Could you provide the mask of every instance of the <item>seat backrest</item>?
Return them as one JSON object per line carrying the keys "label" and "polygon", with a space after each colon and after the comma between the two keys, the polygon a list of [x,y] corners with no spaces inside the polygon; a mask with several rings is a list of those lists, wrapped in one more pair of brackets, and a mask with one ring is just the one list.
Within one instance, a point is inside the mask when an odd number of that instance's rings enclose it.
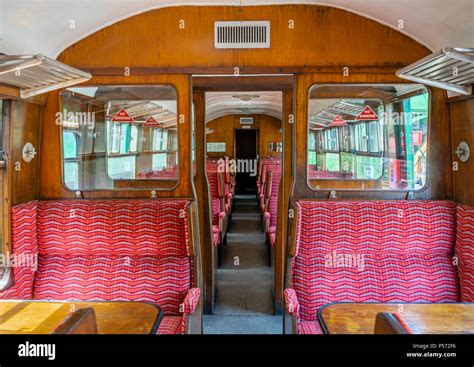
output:
{"label": "seat backrest", "polygon": [[33,291],[33,298],[38,299],[82,300],[93,301],[138,301],[154,303],[160,306],[166,315],[179,315],[179,305],[184,299],[188,290],[192,287],[192,259],[190,255],[187,218],[187,201],[178,199],[162,200],[79,200],[39,201],[37,215],[38,269],[35,275]]}
{"label": "seat backrest", "polygon": [[474,207],[470,207],[465,205],[457,205],[457,225],[456,248],[456,255],[458,262],[458,270],[460,281],[461,302],[474,302]]}
{"label": "seat backrest", "polygon": [[37,235],[37,201],[32,201],[27,203],[21,204],[12,208],[11,213],[11,230],[12,254],[16,259],[20,259],[20,263],[17,262],[15,267],[12,268],[13,276],[13,285],[6,290],[0,293],[0,299],[31,299],[33,296],[33,285],[38,258]]}
{"label": "seat backrest", "polygon": [[223,212],[225,211],[224,202],[222,195],[219,181],[221,177],[217,169],[217,163],[212,162],[208,161],[206,164],[206,170],[207,178],[209,186],[209,192],[211,204],[212,217],[212,221],[213,225],[217,225],[219,221],[219,213]]}
{"label": "seat backrest", "polygon": [[315,320],[317,308],[331,302],[439,302],[458,301],[458,282],[456,269],[453,263],[454,245],[456,225],[455,220],[456,204],[448,201],[324,201],[302,200],[296,202],[298,211],[296,237],[296,255],[292,260],[292,285],[296,292],[300,306],[301,315],[304,319]]}
{"label": "seat backrest", "polygon": [[268,200],[267,211],[270,215],[270,219],[269,226],[270,227],[276,226],[277,222],[277,212],[279,193],[282,171],[281,166],[277,165],[272,165],[274,166],[269,166],[267,173],[271,172],[271,182],[268,183],[269,187],[267,189],[269,192],[269,196]]}

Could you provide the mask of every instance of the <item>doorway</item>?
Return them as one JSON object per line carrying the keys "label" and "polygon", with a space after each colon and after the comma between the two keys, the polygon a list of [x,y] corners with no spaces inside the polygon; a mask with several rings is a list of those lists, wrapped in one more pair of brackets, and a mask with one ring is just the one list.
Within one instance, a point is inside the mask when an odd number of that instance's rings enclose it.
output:
{"label": "doorway", "polygon": [[256,186],[256,175],[252,173],[252,167],[256,166],[257,152],[257,130],[253,129],[240,129],[235,131],[235,156],[237,160],[244,169],[237,171],[236,178],[236,194],[254,194]]}

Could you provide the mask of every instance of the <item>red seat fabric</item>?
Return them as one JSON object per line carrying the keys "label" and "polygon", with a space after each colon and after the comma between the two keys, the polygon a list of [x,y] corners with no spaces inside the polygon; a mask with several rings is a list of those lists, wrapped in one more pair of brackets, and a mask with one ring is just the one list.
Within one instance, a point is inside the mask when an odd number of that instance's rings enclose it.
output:
{"label": "red seat fabric", "polygon": [[317,311],[322,305],[332,302],[457,302],[459,298],[457,271],[452,261],[456,226],[455,217],[456,203],[445,201],[365,201],[355,202],[302,200],[297,202],[298,212],[296,255],[292,260],[291,282],[298,300],[300,322],[317,321]]}
{"label": "red seat fabric", "polygon": [[180,334],[182,329],[182,317],[180,316],[163,316],[159,325],[158,329],[157,334]]}
{"label": "red seat fabric", "polygon": [[36,238],[36,243],[28,251],[38,253],[38,269],[25,276],[15,273],[15,285],[5,292],[0,293],[0,298],[45,299],[102,301],[138,301],[158,304],[166,316],[184,317],[180,306],[192,287],[193,262],[190,256],[186,211],[188,202],[184,200],[63,200],[59,201],[40,201],[21,205],[12,209],[13,251],[17,255],[25,252],[25,244]]}
{"label": "red seat fabric", "polygon": [[[33,285],[38,258],[37,233],[37,202],[33,201],[28,203],[12,208],[11,219],[12,250],[12,254],[17,257],[19,254],[24,261],[23,266],[16,266],[12,268],[14,283],[10,288],[0,293],[0,299],[31,299],[33,295]],[[34,265],[32,267],[27,265]]]}
{"label": "red seat fabric", "polygon": [[323,331],[320,324],[317,320],[315,321],[301,320],[299,326],[299,334],[323,334]]}
{"label": "red seat fabric", "polygon": [[[227,218],[228,210],[226,206],[226,202],[221,191],[219,183],[221,179],[217,170],[218,164],[213,161],[208,160],[206,163],[206,170],[209,187],[209,190],[211,205],[212,225],[217,227],[220,230],[217,237],[213,231],[213,245],[218,246],[225,235],[227,224]],[[218,238],[219,242],[215,242]]]}
{"label": "red seat fabric", "polygon": [[277,219],[277,212],[279,195],[279,191],[281,179],[282,169],[281,165],[267,165],[267,172],[271,172],[271,178],[270,182],[267,182],[269,194],[268,203],[264,217],[265,222],[264,226],[266,230],[268,241],[272,247],[275,241],[271,242],[273,236],[274,240],[274,235],[276,231]]}
{"label": "red seat fabric", "polygon": [[463,205],[458,205],[457,210],[457,226],[456,249],[456,255],[458,262],[458,266],[460,282],[461,302],[474,302],[474,208]]}

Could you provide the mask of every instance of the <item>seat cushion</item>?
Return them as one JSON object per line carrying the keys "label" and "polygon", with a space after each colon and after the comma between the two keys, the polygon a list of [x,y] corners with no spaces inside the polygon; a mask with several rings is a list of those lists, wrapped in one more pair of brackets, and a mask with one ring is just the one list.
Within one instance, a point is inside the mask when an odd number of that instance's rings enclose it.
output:
{"label": "seat cushion", "polygon": [[177,258],[171,257],[165,258],[143,257],[139,258],[113,257],[102,256],[98,257],[74,256],[69,257],[53,255],[54,256],[40,256],[38,269],[35,276],[34,291],[34,299],[43,299],[73,300],[94,301],[132,301],[149,302],[160,306],[165,315],[179,315],[179,307],[191,286],[191,268],[189,258]]}
{"label": "seat cushion", "polygon": [[12,253],[21,260],[16,266],[12,268],[14,283],[10,288],[0,293],[0,299],[31,299],[33,295],[33,286],[35,273],[37,266],[38,257],[37,238],[37,201],[21,204],[11,209],[11,226],[12,248]]}
{"label": "seat cushion", "polygon": [[180,316],[163,316],[158,328],[157,334],[178,334],[182,333],[182,324],[183,318]]}
{"label": "seat cushion", "polygon": [[457,210],[457,226],[456,249],[456,254],[458,261],[458,270],[460,281],[461,302],[474,302],[474,208],[463,205],[458,205]]}
{"label": "seat cushion", "polygon": [[35,275],[33,294],[35,299],[47,299],[105,301],[136,301],[149,302],[159,305],[166,316],[176,316],[180,314],[179,307],[192,285],[192,262],[189,256],[186,210],[187,201],[183,200],[63,200],[65,201],[39,201],[37,214],[38,246],[39,255],[38,269]]}
{"label": "seat cushion", "polygon": [[298,328],[299,328],[298,333],[301,334],[323,334],[323,331],[320,324],[318,320],[305,320],[301,319]]}
{"label": "seat cushion", "polygon": [[457,271],[453,265],[456,205],[452,202],[436,201],[365,201],[355,202],[302,200],[298,202],[297,255],[292,262],[292,286],[295,290],[299,301],[301,319],[315,322],[318,307],[331,302],[455,302],[459,300]]}

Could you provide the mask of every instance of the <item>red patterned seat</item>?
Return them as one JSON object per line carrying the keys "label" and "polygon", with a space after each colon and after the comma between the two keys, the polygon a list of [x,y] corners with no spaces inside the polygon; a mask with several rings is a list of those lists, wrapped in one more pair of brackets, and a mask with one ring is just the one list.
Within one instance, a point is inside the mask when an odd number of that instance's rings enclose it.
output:
{"label": "red patterned seat", "polygon": [[226,198],[224,190],[222,186],[224,177],[222,173],[218,172],[218,163],[209,159],[206,163],[206,170],[209,187],[209,191],[211,204],[212,221],[213,229],[212,238],[214,246],[219,247],[218,251],[221,252],[222,250],[220,246],[224,240],[227,229],[228,221],[228,210],[226,204]]}
{"label": "red patterned seat", "polygon": [[322,305],[332,302],[459,302],[459,293],[457,269],[453,264],[454,246],[456,231],[456,204],[448,201],[366,201],[354,202],[301,200],[296,203],[298,211],[295,255],[291,261],[291,280],[292,288],[285,291],[287,311],[297,318],[298,332],[303,333],[321,332],[317,323],[317,311]]}
{"label": "red patterned seat", "polygon": [[264,231],[266,232],[267,242],[272,248],[274,244],[274,235],[276,231],[277,219],[277,211],[280,185],[282,172],[281,165],[267,165],[267,190],[268,196],[266,200],[264,211]]}
{"label": "red patterned seat", "polygon": [[[138,301],[158,304],[166,317],[177,317],[182,319],[180,332],[184,331],[184,322],[192,309],[180,310],[182,303],[191,298],[197,302],[199,298],[199,289],[193,288],[193,261],[190,255],[187,221],[187,200],[64,200],[60,201],[43,201],[24,204],[12,209],[13,249],[14,254],[38,253],[38,267],[36,271],[22,268],[14,269],[15,285],[0,296],[4,298],[110,301]],[[34,243],[27,248],[26,243]]]}
{"label": "red patterned seat", "polygon": [[474,208],[463,205],[458,205],[457,210],[457,226],[456,249],[456,254],[458,262],[459,275],[460,279],[460,284],[461,302],[474,302]]}

